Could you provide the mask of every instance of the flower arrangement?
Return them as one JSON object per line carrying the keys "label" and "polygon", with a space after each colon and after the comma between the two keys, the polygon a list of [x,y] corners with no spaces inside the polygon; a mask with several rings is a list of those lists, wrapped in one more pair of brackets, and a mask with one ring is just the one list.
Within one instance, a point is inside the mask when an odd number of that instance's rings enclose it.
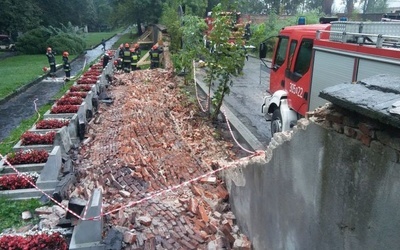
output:
{"label": "flower arrangement", "polygon": [[17,174],[12,174],[0,176],[0,190],[13,190],[20,189],[33,188],[32,184],[30,183],[35,183],[39,176],[37,173],[31,174],[33,173],[26,174],[24,173],[19,175]]}
{"label": "flower arrangement", "polygon": [[87,94],[86,92],[69,92],[64,95],[67,97],[79,97],[84,98],[88,95]]}
{"label": "flower arrangement", "polygon": [[69,97],[65,96],[56,101],[56,105],[80,105],[83,101],[84,100],[80,97]]}
{"label": "flower arrangement", "polygon": [[42,249],[50,249],[67,250],[68,246],[66,241],[63,236],[59,233],[55,233],[51,234],[41,233],[43,234],[29,235],[25,237],[18,235],[4,235],[0,237],[0,249],[8,249],[12,250],[23,249],[33,249],[37,250]]}
{"label": "flower arrangement", "polygon": [[83,92],[87,91],[86,92],[91,90],[92,88],[92,86],[90,85],[74,85],[70,87],[70,91],[73,92]]}
{"label": "flower arrangement", "polygon": [[59,105],[61,106],[56,106],[52,107],[50,113],[54,114],[63,113],[77,113],[79,108],[79,105]]}
{"label": "flower arrangement", "polygon": [[61,128],[64,126],[68,126],[69,122],[69,120],[57,119],[44,119],[46,120],[42,120],[36,123],[36,128],[39,129],[54,129]]}
{"label": "flower arrangement", "polygon": [[11,165],[24,164],[45,163],[47,160],[49,155],[47,151],[45,150],[20,150],[22,151],[8,153],[6,157],[7,160]]}
{"label": "flower arrangement", "polygon": [[26,145],[49,144],[53,144],[55,138],[56,132],[52,131],[45,134],[40,134],[32,132],[26,131],[21,137],[21,145]]}

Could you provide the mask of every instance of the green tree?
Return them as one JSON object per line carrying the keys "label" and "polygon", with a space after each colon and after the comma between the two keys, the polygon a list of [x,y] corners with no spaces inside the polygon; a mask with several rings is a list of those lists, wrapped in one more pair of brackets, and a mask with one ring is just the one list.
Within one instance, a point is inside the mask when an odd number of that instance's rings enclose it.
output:
{"label": "green tree", "polygon": [[112,18],[114,24],[125,25],[136,24],[138,30],[137,32],[139,36],[143,33],[141,28],[142,24],[152,24],[157,23],[161,15],[162,9],[162,0],[120,0],[116,2],[116,7]]}
{"label": "green tree", "polygon": [[[208,52],[203,43],[203,36],[207,26],[203,18],[196,16],[191,15],[187,15],[183,17],[183,21],[185,25],[181,27],[182,38],[183,40],[183,44],[182,48],[178,54],[177,57],[179,64],[185,72],[193,72],[193,61],[201,57]],[[185,78],[186,82],[192,78],[192,74],[186,74]]]}
{"label": "green tree", "polygon": [[179,6],[180,8],[179,0],[167,0],[163,5],[163,10],[162,15],[160,19],[160,23],[166,26],[171,39],[170,50],[173,53],[177,52],[181,47],[182,35],[182,33],[180,29],[183,24],[183,19],[182,21],[183,13],[179,13]]}
{"label": "green tree", "polygon": [[242,32],[232,33],[232,24],[233,20],[231,15],[222,15],[222,5],[218,4],[212,11],[213,23],[213,28],[209,35],[210,46],[213,48],[206,56],[207,67],[206,68],[206,81],[210,89],[213,84],[217,83],[218,85],[213,97],[211,99],[214,109],[211,114],[211,119],[216,120],[223,102],[224,97],[230,93],[230,87],[232,84],[232,77],[240,74],[244,64],[245,56],[245,52],[242,45],[242,35],[235,36],[234,44],[230,39],[234,34],[239,34]]}
{"label": "green tree", "polygon": [[33,0],[20,1],[16,0],[2,0],[0,3],[0,32],[3,33],[12,34],[18,32],[24,32],[38,26],[40,22],[39,16],[41,11],[35,1]]}
{"label": "green tree", "polygon": [[387,0],[363,0],[362,7],[363,5],[363,13],[385,13],[387,9]]}

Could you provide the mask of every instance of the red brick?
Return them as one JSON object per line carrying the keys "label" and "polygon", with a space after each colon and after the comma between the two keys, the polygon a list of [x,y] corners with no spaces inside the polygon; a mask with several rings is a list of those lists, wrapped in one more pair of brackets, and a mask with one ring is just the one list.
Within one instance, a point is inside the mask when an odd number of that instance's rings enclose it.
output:
{"label": "red brick", "polygon": [[192,191],[194,194],[194,195],[198,196],[202,196],[204,192],[203,191],[202,189],[194,185],[192,185],[190,186]]}
{"label": "red brick", "polygon": [[161,245],[162,247],[167,249],[168,250],[173,250],[174,248],[172,244],[171,243],[164,239],[161,240]]}
{"label": "red brick", "polygon": [[205,210],[203,205],[199,205],[199,213],[202,220],[206,223],[208,223],[209,219],[208,215],[207,214],[206,210]]}
{"label": "red brick", "polygon": [[199,230],[205,230],[207,228],[206,224],[202,221],[197,219],[194,219],[195,226],[198,227]]}
{"label": "red brick", "polygon": [[197,234],[190,234],[187,236],[197,241],[198,243],[202,244],[204,243],[204,239],[200,236]]}
{"label": "red brick", "polygon": [[346,126],[344,126],[344,134],[349,137],[354,138],[355,138],[357,134],[355,130],[354,129],[354,128]]}
{"label": "red brick", "polygon": [[223,184],[221,184],[217,186],[217,190],[216,190],[218,197],[224,200],[228,200],[229,198],[229,192],[225,189],[226,188],[221,185]]}
{"label": "red brick", "polygon": [[188,249],[194,250],[197,248],[195,247],[197,246],[193,245],[185,240],[181,239],[183,240],[179,240],[179,244],[180,243],[185,247]]}
{"label": "red brick", "polygon": [[332,122],[334,123],[343,124],[343,115],[337,112],[333,111],[334,112],[330,112],[326,114],[326,118],[327,120]]}
{"label": "red brick", "polygon": [[375,130],[373,126],[369,124],[365,123],[359,123],[358,126],[361,132],[366,135],[372,138],[375,138]]}
{"label": "red brick", "polygon": [[360,141],[365,145],[369,147],[371,143],[372,139],[370,136],[363,134],[360,136]]}
{"label": "red brick", "polygon": [[188,205],[188,209],[191,213],[196,214],[198,213],[198,205],[199,207],[197,200],[193,198],[192,197],[189,201]]}
{"label": "red brick", "polygon": [[221,230],[224,234],[225,236],[228,240],[231,245],[233,245],[235,241],[235,239],[231,233],[231,229],[230,231],[229,228],[226,224],[225,226],[222,226]]}

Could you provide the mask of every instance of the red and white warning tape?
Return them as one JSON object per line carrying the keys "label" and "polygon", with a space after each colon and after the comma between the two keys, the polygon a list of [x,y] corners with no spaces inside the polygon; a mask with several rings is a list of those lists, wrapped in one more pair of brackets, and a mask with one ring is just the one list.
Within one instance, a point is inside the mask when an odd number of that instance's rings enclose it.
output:
{"label": "red and white warning tape", "polygon": [[207,95],[206,105],[205,109],[203,106],[200,99],[197,86],[196,68],[196,67],[194,59],[193,61],[193,69],[195,88],[196,93],[196,97],[200,107],[203,112],[207,112],[209,109],[209,101],[210,103],[209,95]]}
{"label": "red and white warning tape", "polygon": [[[26,179],[32,186],[43,194],[56,204],[63,208],[66,211],[72,214],[79,219],[83,221],[87,221],[100,220],[104,216],[118,212],[120,210],[124,209],[140,204],[144,202],[173,191],[198,181],[204,178],[215,174],[221,171],[231,168],[237,167],[237,164],[232,163],[225,166],[209,172],[184,182],[178,185],[173,186],[167,189],[164,189],[154,193],[151,195],[137,201],[133,201],[125,205],[113,210],[111,210],[105,213],[101,210],[100,215],[86,218],[87,211],[88,209],[88,205],[86,206],[82,216],[77,214],[63,205],[39,188],[27,178]],[[20,173],[13,165],[9,163],[5,156],[0,154],[1,159],[3,159],[7,164],[9,166],[19,175],[20,175],[24,178],[26,177]],[[246,157],[251,158],[255,156],[261,155],[265,153],[264,151],[253,152],[253,155]]]}
{"label": "red and white warning tape", "polygon": [[69,212],[75,216],[80,219],[82,219],[81,217],[74,212],[70,210],[62,204],[56,200],[51,196],[36,186],[36,184],[31,181],[26,175],[24,175],[20,172],[7,160],[6,156],[3,156],[0,152],[0,158],[10,167],[20,176],[24,178],[27,182],[37,190],[40,192],[56,204],[63,208],[65,210]]}

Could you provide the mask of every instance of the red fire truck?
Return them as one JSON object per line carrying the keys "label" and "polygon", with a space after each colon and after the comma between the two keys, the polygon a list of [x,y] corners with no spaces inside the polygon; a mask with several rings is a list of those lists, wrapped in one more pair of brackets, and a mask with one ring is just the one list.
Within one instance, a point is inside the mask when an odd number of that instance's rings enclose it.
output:
{"label": "red fire truck", "polygon": [[[287,26],[280,31],[274,48],[270,70],[270,78],[269,95],[264,98],[262,110],[267,120],[271,120],[271,133],[290,130],[296,124],[297,120],[305,115],[307,111],[313,110],[327,102],[319,97],[320,91],[327,87],[345,82],[355,83],[359,80],[375,75],[382,74],[400,75],[400,23],[394,22],[361,22],[338,21],[325,24]],[[266,58],[267,50],[267,41],[260,45],[260,59]]]}

